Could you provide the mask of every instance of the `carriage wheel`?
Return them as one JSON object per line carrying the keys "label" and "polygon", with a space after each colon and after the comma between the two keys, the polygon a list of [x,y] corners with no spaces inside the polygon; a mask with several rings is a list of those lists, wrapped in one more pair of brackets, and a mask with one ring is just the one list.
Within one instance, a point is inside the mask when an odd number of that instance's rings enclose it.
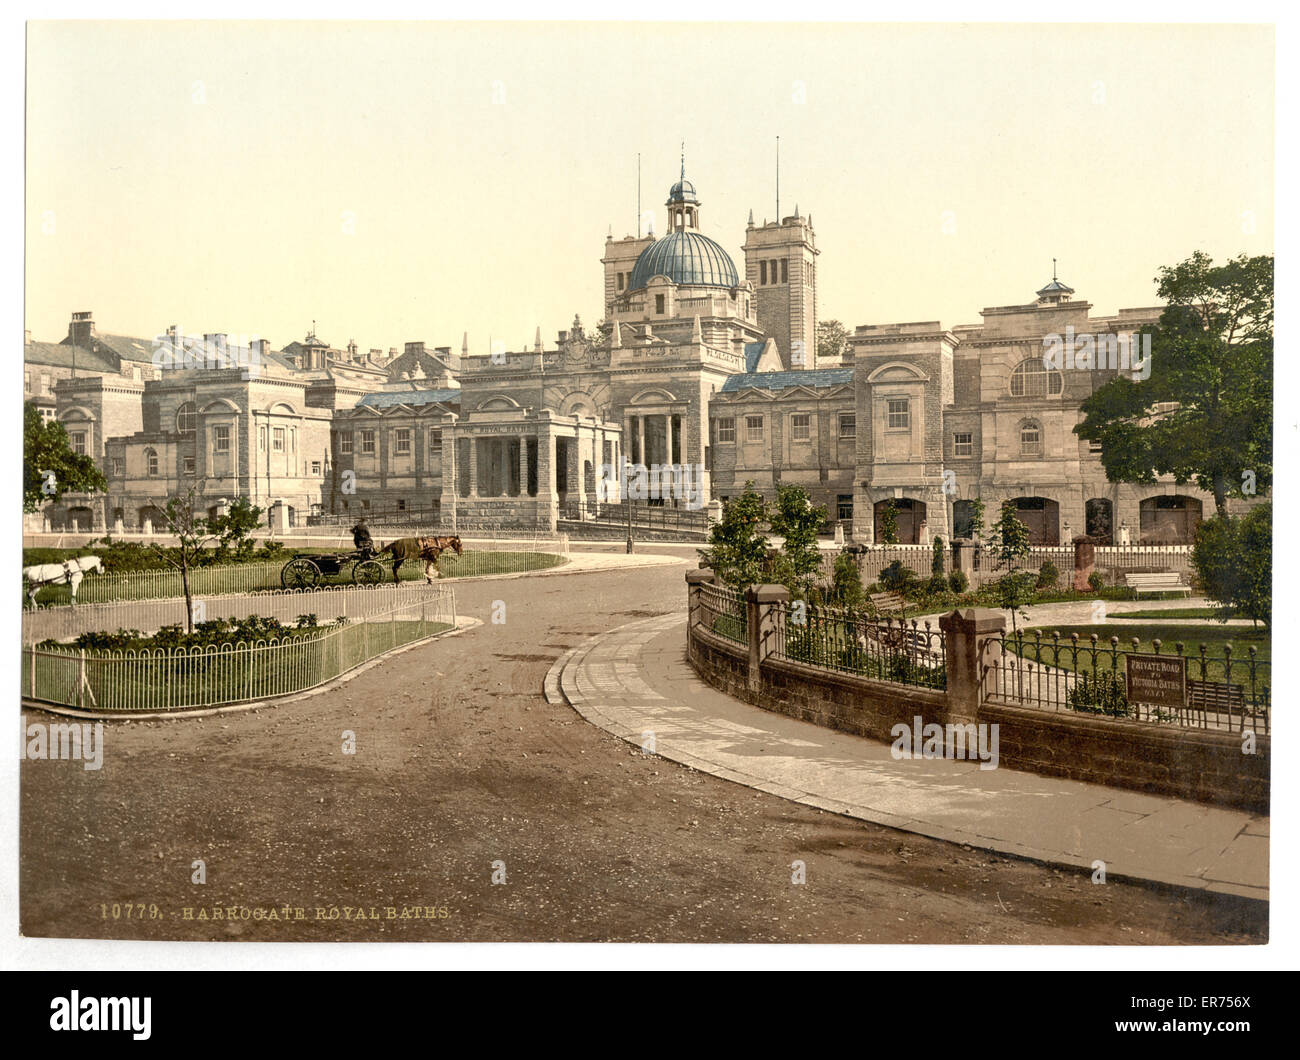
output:
{"label": "carriage wheel", "polygon": [[354,566],[353,573],[353,582],[362,585],[376,585],[383,581],[385,572],[382,564],[375,560],[370,559],[357,562]]}
{"label": "carriage wheel", "polygon": [[284,566],[281,578],[283,587],[291,589],[308,589],[313,588],[320,582],[321,572],[319,568],[313,561],[303,558],[299,558],[291,561]]}

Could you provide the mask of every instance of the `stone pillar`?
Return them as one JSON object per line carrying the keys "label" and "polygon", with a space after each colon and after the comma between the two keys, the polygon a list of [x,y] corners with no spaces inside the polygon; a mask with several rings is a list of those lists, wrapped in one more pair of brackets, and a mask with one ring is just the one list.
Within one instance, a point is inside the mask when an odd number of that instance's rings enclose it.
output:
{"label": "stone pillar", "polygon": [[272,534],[285,532],[289,529],[288,518],[288,507],[283,500],[275,500],[271,506],[269,516],[269,527]]}
{"label": "stone pillar", "polygon": [[952,553],[952,570],[964,573],[969,583],[973,589],[974,567],[974,542],[968,539],[960,538],[954,538],[951,543]]}
{"label": "stone pillar", "polygon": [[455,429],[456,417],[449,413],[442,417],[441,442],[440,521],[455,533],[457,529],[457,462],[456,458],[457,436]]}
{"label": "stone pillar", "polygon": [[939,620],[939,626],[944,635],[948,709],[949,716],[974,721],[978,716],[985,667],[995,666],[1001,658],[1000,635],[1005,631],[1005,617],[994,609],[973,608],[942,615]]}
{"label": "stone pillar", "polygon": [[518,451],[517,455],[519,490],[518,496],[522,498],[527,496],[527,438],[521,434],[518,439]]}
{"label": "stone pillar", "polygon": [[1073,539],[1074,549],[1074,570],[1072,587],[1077,591],[1086,591],[1090,588],[1088,579],[1095,569],[1095,545],[1088,536],[1078,536]]}
{"label": "stone pillar", "polygon": [[538,468],[537,517],[537,527],[555,533],[558,515],[558,499],[555,480],[555,435],[550,411],[543,411],[538,414],[537,438]]}
{"label": "stone pillar", "polygon": [[764,584],[749,587],[745,592],[749,649],[747,685],[750,691],[759,692],[762,683],[761,664],[775,650],[782,626],[779,617],[790,598],[789,591],[783,585]]}
{"label": "stone pillar", "polygon": [[476,499],[479,495],[478,488],[479,484],[478,439],[471,434],[468,439],[469,463],[469,474],[468,479],[469,483],[468,496]]}
{"label": "stone pillar", "polygon": [[715,524],[721,522],[723,511],[723,505],[720,499],[710,499],[707,504],[708,521],[710,526]]}

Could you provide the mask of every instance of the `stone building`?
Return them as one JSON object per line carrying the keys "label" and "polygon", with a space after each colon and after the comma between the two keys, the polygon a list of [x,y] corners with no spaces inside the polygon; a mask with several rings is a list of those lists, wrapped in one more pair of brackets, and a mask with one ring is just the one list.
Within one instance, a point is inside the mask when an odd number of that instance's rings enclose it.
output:
{"label": "stone building", "polygon": [[[1004,501],[1013,503],[1037,543],[1057,544],[1085,532],[1102,540],[1186,541],[1213,504],[1209,495],[1169,480],[1142,487],[1107,483],[1098,451],[1072,433],[1086,396],[1124,369],[1104,356],[1160,317],[1158,305],[1099,316],[1056,276],[1027,303],[985,308],[980,323],[946,327],[937,321],[861,325],[851,335],[842,365],[816,365],[817,249],[813,222],[799,213],[744,229],[744,274],[723,247],[700,230],[701,199],[683,171],[667,196],[667,232],[604,241],[604,320],[588,329],[576,318],[548,349],[539,330],[531,349],[477,353],[407,341],[403,352],[332,348],[312,333],[277,354],[259,344],[267,369],[253,378],[228,369],[157,373],[145,341],[96,333],[90,313],[76,313],[62,344],[27,343],[26,395],[79,430],[110,473],[110,498],[97,516],[90,499],[72,499],[106,524],[139,525],[145,512],[183,478],[204,477],[207,502],[239,494],[294,515],[425,512],[430,523],[454,529],[555,528],[558,519],[586,519],[625,492],[654,504],[693,507],[733,496],[750,480],[771,499],[782,482],[799,484],[862,542],[879,538],[882,512],[891,505],[904,543],[969,534],[975,498],[982,498],[990,524]],[[1104,359],[1050,367],[1043,358],[1054,342],[1075,348],[1095,337]],[[73,360],[95,383],[70,380]],[[126,410],[136,395],[139,386],[139,423]]]}

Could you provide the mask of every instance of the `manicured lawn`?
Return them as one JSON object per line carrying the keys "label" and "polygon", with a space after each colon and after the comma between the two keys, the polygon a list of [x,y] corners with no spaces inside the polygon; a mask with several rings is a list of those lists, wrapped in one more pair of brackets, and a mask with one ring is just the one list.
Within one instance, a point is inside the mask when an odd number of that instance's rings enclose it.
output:
{"label": "manicured lawn", "polygon": [[1137,610],[1129,612],[1109,612],[1108,617],[1112,619],[1139,620],[1180,620],[1199,619],[1212,620],[1218,617],[1218,609],[1210,607],[1188,607],[1163,610]]}
{"label": "manicured lawn", "polygon": [[[323,548],[294,550],[272,560],[261,559],[245,564],[231,564],[198,568],[190,572],[191,591],[197,594],[212,594],[282,588],[280,571],[295,553],[317,555],[339,551]],[[102,576],[86,575],[79,594],[79,602],[96,602],[178,596],[183,595],[179,572],[165,571],[124,572]],[[526,572],[551,568],[567,562],[562,555],[523,551],[466,551],[461,556],[449,552],[440,557],[439,566],[443,578]],[[70,591],[66,585],[50,585],[38,592],[37,601],[42,605],[70,603]],[[407,560],[399,570],[400,581],[415,581],[424,578],[424,562]],[[352,566],[349,562],[338,575],[323,575],[320,586],[352,584]],[[391,561],[381,555],[378,561],[385,566],[385,582],[392,579]],[[83,554],[78,550],[68,550],[69,554]]]}

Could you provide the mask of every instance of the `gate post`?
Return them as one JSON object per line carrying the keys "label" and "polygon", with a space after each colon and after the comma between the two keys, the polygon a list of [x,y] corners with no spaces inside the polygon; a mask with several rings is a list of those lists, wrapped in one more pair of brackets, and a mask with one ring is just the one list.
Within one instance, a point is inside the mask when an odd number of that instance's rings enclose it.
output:
{"label": "gate post", "polygon": [[987,665],[996,665],[1002,655],[999,638],[1005,629],[1005,618],[998,610],[972,607],[963,611],[956,610],[939,618],[939,625],[944,634],[948,708],[948,715],[973,720],[978,716],[982,687],[983,668]]}
{"label": "gate post", "polygon": [[716,576],[713,570],[706,569],[688,570],[685,575],[685,580],[688,587],[688,629],[693,627],[696,623],[696,616],[700,607],[701,589],[703,585],[716,583]]}
{"label": "gate post", "polygon": [[791,597],[789,591],[783,585],[763,584],[749,587],[745,592],[747,609],[748,657],[747,688],[755,693],[762,688],[761,664],[773,651],[776,636],[780,635],[781,625],[777,617]]}
{"label": "gate post", "polygon": [[1088,579],[1094,571],[1095,563],[1095,546],[1088,536],[1078,536],[1073,539],[1074,549],[1074,571],[1072,587],[1077,591],[1086,591],[1090,588]]}

